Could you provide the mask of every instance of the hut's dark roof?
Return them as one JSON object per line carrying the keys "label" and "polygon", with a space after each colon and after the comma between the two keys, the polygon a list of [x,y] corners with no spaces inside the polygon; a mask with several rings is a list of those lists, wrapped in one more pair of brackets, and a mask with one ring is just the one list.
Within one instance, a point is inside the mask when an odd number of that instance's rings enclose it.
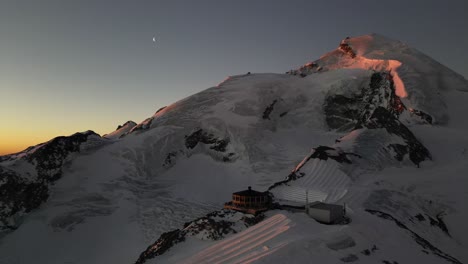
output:
{"label": "hut's dark roof", "polygon": [[247,196],[265,196],[269,194],[266,192],[261,192],[253,190],[249,188],[249,189],[246,190],[233,193],[234,195]]}

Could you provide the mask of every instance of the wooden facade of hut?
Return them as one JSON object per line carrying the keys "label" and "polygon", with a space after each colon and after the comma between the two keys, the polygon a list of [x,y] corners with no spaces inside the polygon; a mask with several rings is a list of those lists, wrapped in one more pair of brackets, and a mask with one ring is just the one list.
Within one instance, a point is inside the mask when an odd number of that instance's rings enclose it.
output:
{"label": "wooden facade of hut", "polygon": [[247,190],[236,192],[232,194],[232,201],[225,203],[224,208],[239,211],[246,213],[252,214],[256,214],[260,212],[268,210],[271,205],[271,198],[269,192],[261,192],[253,190],[249,186]]}

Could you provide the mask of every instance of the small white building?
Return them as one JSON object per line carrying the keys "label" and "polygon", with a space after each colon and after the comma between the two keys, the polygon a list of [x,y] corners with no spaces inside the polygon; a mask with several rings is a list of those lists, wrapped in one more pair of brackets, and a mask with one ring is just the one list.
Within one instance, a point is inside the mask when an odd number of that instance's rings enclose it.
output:
{"label": "small white building", "polygon": [[309,216],[322,223],[331,224],[336,223],[343,219],[345,215],[345,211],[344,206],[335,204],[328,204],[321,202],[317,201],[310,204],[306,207],[306,212]]}

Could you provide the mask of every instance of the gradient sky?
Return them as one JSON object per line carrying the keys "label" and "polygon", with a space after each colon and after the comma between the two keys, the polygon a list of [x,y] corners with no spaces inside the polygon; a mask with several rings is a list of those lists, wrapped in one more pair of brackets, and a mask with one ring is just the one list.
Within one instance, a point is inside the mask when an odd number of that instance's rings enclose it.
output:
{"label": "gradient sky", "polygon": [[[335,48],[342,38],[375,32],[403,41],[427,54],[466,77],[468,76],[468,15],[468,1],[411,1],[276,1],[212,0],[163,1],[35,0],[0,0],[0,155],[17,151],[60,135],[66,135],[90,129],[102,134],[110,132],[127,120],[139,122],[153,114],[158,108],[215,85],[229,75],[251,72],[274,72],[281,73],[315,59]],[[156,44],[152,42],[153,35],[158,39]]]}

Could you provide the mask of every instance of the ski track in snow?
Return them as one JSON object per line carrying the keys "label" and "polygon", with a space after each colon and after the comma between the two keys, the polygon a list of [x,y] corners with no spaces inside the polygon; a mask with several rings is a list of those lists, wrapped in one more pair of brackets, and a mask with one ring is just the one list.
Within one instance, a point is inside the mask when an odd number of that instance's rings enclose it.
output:
{"label": "ski track in snow", "polygon": [[269,241],[289,229],[291,220],[283,214],[277,214],[245,230],[201,251],[197,254],[181,262],[184,264],[207,263],[227,263],[231,264],[250,263],[274,252],[287,244],[287,242],[281,242],[271,246],[266,245]]}

